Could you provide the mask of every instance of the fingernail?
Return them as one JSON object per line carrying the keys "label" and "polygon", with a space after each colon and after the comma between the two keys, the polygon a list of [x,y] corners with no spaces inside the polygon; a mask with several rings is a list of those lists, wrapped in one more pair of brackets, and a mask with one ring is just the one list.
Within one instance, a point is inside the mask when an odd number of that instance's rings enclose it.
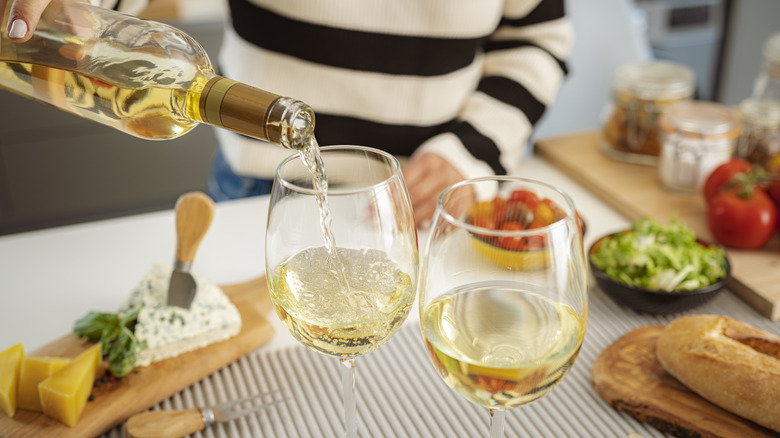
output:
{"label": "fingernail", "polygon": [[21,38],[25,36],[28,30],[28,27],[26,22],[20,19],[15,19],[12,23],[8,31],[8,36],[11,38]]}

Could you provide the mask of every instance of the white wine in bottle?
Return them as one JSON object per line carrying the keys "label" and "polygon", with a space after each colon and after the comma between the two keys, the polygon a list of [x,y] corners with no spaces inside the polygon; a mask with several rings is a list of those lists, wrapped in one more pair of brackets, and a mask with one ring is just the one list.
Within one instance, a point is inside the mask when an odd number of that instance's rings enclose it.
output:
{"label": "white wine in bottle", "polygon": [[23,44],[8,40],[6,33],[10,0],[3,15],[0,31],[0,87],[25,97],[37,100],[138,137],[154,140],[172,139],[183,135],[199,123],[206,123],[297,150],[308,147],[313,138],[314,116],[312,109],[301,101],[278,95],[216,75],[207,54],[197,42],[185,33],[168,25],[142,19],[83,3],[75,3],[65,6],[51,3],[44,12],[31,39]]}

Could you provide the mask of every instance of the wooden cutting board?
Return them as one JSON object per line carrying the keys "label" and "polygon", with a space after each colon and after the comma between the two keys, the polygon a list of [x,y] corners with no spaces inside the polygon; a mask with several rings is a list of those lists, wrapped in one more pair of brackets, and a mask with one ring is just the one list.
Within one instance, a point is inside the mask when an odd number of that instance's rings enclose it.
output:
{"label": "wooden cutting board", "polygon": [[[702,196],[698,194],[682,194],[665,189],[659,180],[657,167],[617,161],[606,156],[600,149],[602,137],[600,132],[595,131],[541,140],[534,145],[536,153],[568,175],[632,221],[646,216],[666,224],[674,214],[701,238],[709,241],[713,240],[706,223],[706,206]],[[776,236],[763,248],[754,251],[734,250],[727,251],[731,263],[733,277],[727,287],[765,316],[773,320],[780,320],[780,237]],[[583,214],[587,222],[587,210]]]}
{"label": "wooden cutting board", "polygon": [[616,409],[623,411],[663,432],[680,437],[733,438],[776,437],[780,435],[720,408],[694,393],[665,371],[656,357],[656,342],[663,326],[655,325],[638,328],[628,333],[604,350],[594,362],[591,372],[591,382],[598,395]]}
{"label": "wooden cutting board", "polygon": [[[71,428],[39,413],[19,409],[13,419],[0,412],[0,437],[6,438],[39,437],[56,438],[95,437],[120,424],[131,415],[151,407],[254,350],[270,340],[274,333],[273,327],[265,316],[272,309],[265,276],[247,282],[223,287],[224,292],[237,307],[242,317],[242,330],[234,337],[182,355],[139,368],[117,381],[107,383],[93,389],[94,401],[88,402],[77,424]],[[91,345],[82,341],[71,334],[45,345],[27,355],[74,357]]]}

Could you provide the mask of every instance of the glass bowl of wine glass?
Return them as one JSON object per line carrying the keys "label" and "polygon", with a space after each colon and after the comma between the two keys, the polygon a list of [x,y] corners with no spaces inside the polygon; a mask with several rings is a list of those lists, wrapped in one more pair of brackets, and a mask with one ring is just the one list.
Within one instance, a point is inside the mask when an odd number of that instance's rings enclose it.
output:
{"label": "glass bowl of wine glass", "polygon": [[266,273],[272,302],[278,316],[295,339],[314,351],[338,359],[342,365],[342,384],[345,407],[345,437],[356,437],[357,429],[354,383],[356,358],[376,350],[396,332],[410,312],[414,299],[419,265],[416,228],[409,196],[397,160],[385,152],[361,146],[331,146],[293,156],[280,163],[272,190],[266,233]]}
{"label": "glass bowl of wine glass", "polygon": [[[421,329],[425,346],[433,366],[443,381],[457,393],[473,403],[488,408],[491,416],[491,437],[501,437],[506,410],[531,403],[551,391],[564,377],[574,364],[583,341],[588,313],[587,269],[582,240],[582,232],[572,200],[563,191],[542,182],[513,177],[488,177],[463,181],[445,190],[440,197],[422,260],[418,297]],[[473,218],[481,203],[497,196],[509,197],[514,190],[526,190],[540,199],[550,199],[556,207],[551,221],[543,225],[518,229],[500,229],[482,224]],[[522,242],[539,242],[541,247],[532,249],[535,259],[531,264],[528,254],[509,261],[505,252],[489,256],[483,247],[501,239]],[[479,198],[492,191],[491,197]],[[503,247],[501,251],[515,251]]]}

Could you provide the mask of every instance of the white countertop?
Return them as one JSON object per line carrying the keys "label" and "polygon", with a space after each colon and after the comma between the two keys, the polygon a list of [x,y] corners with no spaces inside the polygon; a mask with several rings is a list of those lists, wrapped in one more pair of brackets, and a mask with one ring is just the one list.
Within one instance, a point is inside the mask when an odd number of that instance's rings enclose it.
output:
{"label": "white countertop", "polygon": [[[21,341],[29,352],[71,331],[74,322],[88,311],[115,311],[154,261],[172,261],[176,242],[173,210],[0,237],[0,351]],[[339,382],[336,361],[300,346],[271,311],[268,315],[276,333],[270,342],[205,379],[162,401],[155,409],[184,409],[203,406],[274,388],[282,389],[294,401],[210,429],[209,434],[218,438],[294,436],[340,436],[340,402],[334,382]],[[424,353],[414,309],[402,328],[386,345],[360,361],[357,383],[359,419],[362,436],[410,436],[430,438],[442,436],[479,436],[486,428],[486,413],[441,384]],[[580,356],[563,384],[539,401],[508,413],[507,436],[585,436],[662,438],[666,435],[605,403],[592,389],[590,374],[594,361],[605,348],[634,327],[667,323],[680,315],[643,315],[617,305],[596,287],[591,288],[587,333]],[[239,283],[264,275],[264,235],[269,197],[265,196],[218,204],[212,225],[200,246],[193,268],[195,273],[219,284]],[[628,220],[540,158],[531,156],[522,166],[521,175],[556,185],[571,195],[587,224],[586,249],[597,237],[630,225]],[[691,313],[722,313],[776,334],[778,326],[727,291]],[[103,438],[121,438],[121,426],[106,433]],[[420,232],[420,246],[424,249],[427,232]]]}
{"label": "white countertop", "polygon": [[[75,321],[91,310],[110,312],[115,311],[154,261],[172,262],[175,246],[174,214],[171,210],[4,236],[0,237],[0,286],[2,293],[0,308],[0,351],[22,341],[26,351],[31,351],[70,332]],[[265,274],[264,259],[264,237],[269,196],[218,203],[211,227],[200,245],[193,266],[193,272],[218,284],[239,283]],[[523,163],[521,176],[545,181],[561,188],[572,196],[587,224],[586,248],[595,237],[626,226],[628,221],[590,193],[538,157],[531,157]],[[274,315],[269,314],[277,332],[272,342],[263,348],[271,348],[296,343]],[[420,232],[420,248],[424,247],[427,234]]]}

